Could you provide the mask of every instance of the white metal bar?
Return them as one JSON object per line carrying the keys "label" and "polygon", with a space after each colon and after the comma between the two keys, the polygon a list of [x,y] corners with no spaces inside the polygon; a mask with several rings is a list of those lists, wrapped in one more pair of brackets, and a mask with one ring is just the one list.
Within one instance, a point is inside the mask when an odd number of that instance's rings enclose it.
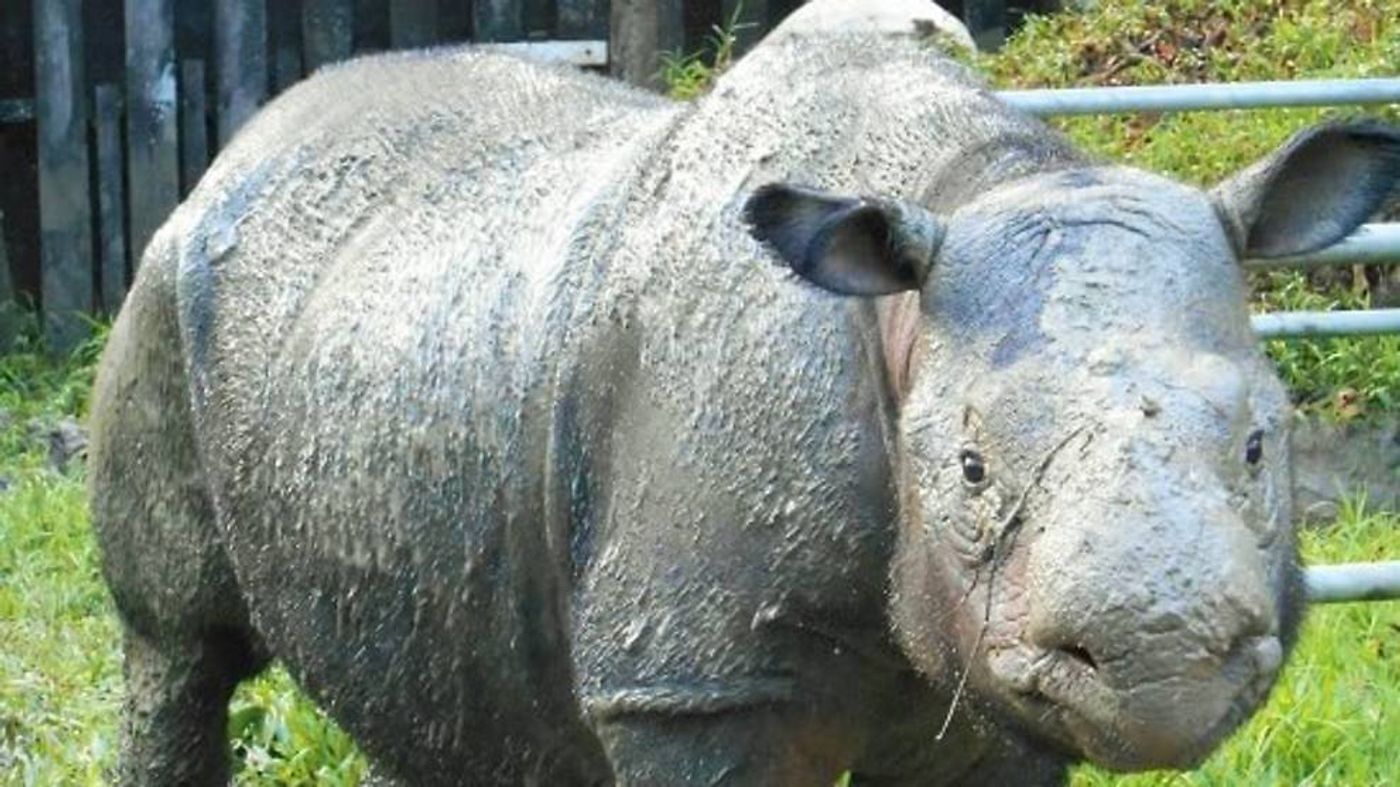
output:
{"label": "white metal bar", "polygon": [[481,48],[507,52],[523,58],[540,62],[568,63],[582,67],[600,67],[608,65],[608,42],[604,40],[560,40],[556,41],[532,41],[492,44],[486,45]]}
{"label": "white metal bar", "polygon": [[1306,569],[1305,576],[1307,600],[1311,603],[1326,603],[1395,600],[1400,598],[1400,561],[1311,566]]}
{"label": "white metal bar", "polygon": [[1252,323],[1256,334],[1263,339],[1274,338],[1326,336],[1365,335],[1392,333],[1400,333],[1400,309],[1319,312],[1299,311],[1269,313],[1252,315]]}
{"label": "white metal bar", "polygon": [[995,93],[1001,100],[1022,111],[1041,116],[1141,112],[1154,112],[1283,107],[1400,103],[1400,78],[1379,78],[1375,79],[1355,79],[1313,80],[1087,88],[1012,90]]}
{"label": "white metal bar", "polygon": [[1280,268],[1284,267],[1307,268],[1344,264],[1391,264],[1400,263],[1400,223],[1376,223],[1364,225],[1345,240],[1323,250],[1302,256],[1247,260],[1246,265],[1252,268]]}

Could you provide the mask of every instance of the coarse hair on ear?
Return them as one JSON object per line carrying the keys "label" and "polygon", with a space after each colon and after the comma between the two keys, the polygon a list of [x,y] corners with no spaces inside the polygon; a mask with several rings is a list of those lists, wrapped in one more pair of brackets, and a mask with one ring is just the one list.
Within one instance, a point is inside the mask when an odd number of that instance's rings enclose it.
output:
{"label": "coarse hair on ear", "polygon": [[1218,185],[1211,194],[1240,257],[1273,258],[1306,254],[1331,245],[1345,238],[1385,203],[1400,182],[1400,128],[1373,120],[1320,125],[1297,133],[1273,153]]}
{"label": "coarse hair on ear", "polygon": [[744,214],[752,235],[775,251],[782,261],[799,276],[826,290],[842,295],[875,296],[921,288],[943,236],[943,225],[937,217],[915,204],[898,200],[842,196],[786,183],[771,183],[756,190],[745,202]]}

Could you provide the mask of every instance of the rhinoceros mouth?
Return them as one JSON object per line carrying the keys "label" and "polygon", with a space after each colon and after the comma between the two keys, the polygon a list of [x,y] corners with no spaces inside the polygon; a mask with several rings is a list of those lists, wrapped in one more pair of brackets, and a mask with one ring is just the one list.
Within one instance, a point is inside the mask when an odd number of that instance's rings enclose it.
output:
{"label": "rhinoceros mouth", "polygon": [[[1111,769],[1129,771],[1165,768],[1185,769],[1198,765],[1226,735],[1242,722],[1266,695],[1277,672],[1277,662],[1259,653],[1271,653],[1279,647],[1273,638],[1258,636],[1231,650],[1210,673],[1198,676],[1174,675],[1139,685],[1113,685],[1100,664],[1073,651],[1026,647],[1012,660],[1024,668],[1013,675],[997,675],[1005,697],[1028,726],[1070,752]],[[1156,691],[1155,683],[1187,686],[1183,692]],[[1143,701],[1143,696],[1179,696],[1179,702]],[[1213,698],[1214,703],[1197,702],[1201,697]]]}

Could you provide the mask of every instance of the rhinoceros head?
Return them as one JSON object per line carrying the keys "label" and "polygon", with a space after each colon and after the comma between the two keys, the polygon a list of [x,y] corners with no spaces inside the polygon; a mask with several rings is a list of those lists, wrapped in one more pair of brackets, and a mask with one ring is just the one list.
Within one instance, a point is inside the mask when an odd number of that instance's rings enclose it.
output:
{"label": "rhinoceros head", "polygon": [[858,296],[896,295],[877,302],[889,386],[898,409],[896,470],[902,527],[892,571],[890,622],[908,658],[932,680],[966,688],[966,701],[1070,753],[1119,769],[1193,766],[1264,700],[1300,623],[1301,583],[1290,520],[1289,401],[1251,330],[1240,258],[1291,255],[1323,248],[1343,238],[1380,205],[1400,176],[1400,132],[1375,124],[1327,125],[1298,135],[1280,150],[1208,193],[1124,167],[1084,167],[1045,172],[1002,185],[941,216],[916,202],[882,197],[843,197],[782,184],[763,187],[745,205],[752,232],[800,276],[830,292]]}

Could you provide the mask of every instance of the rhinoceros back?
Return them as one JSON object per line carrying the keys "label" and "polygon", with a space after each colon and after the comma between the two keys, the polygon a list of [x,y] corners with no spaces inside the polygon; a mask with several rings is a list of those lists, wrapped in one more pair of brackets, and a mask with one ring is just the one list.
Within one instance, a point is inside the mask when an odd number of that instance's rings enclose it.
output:
{"label": "rhinoceros back", "polygon": [[[250,602],[254,625],[289,667],[367,746],[391,762],[438,763],[443,776],[521,767],[525,751],[540,774],[599,760],[595,742],[559,721],[571,717],[567,649],[561,642],[567,554],[545,529],[549,405],[555,372],[568,354],[570,322],[588,311],[607,237],[584,229],[607,221],[643,153],[677,111],[669,103],[596,79],[463,49],[380,57],[328,70],[280,98],[241,132],[167,228],[179,250],[178,303],[195,423],[226,549]],[[500,741],[464,746],[463,739],[486,727],[506,732]],[[403,720],[424,720],[406,737]]]}

